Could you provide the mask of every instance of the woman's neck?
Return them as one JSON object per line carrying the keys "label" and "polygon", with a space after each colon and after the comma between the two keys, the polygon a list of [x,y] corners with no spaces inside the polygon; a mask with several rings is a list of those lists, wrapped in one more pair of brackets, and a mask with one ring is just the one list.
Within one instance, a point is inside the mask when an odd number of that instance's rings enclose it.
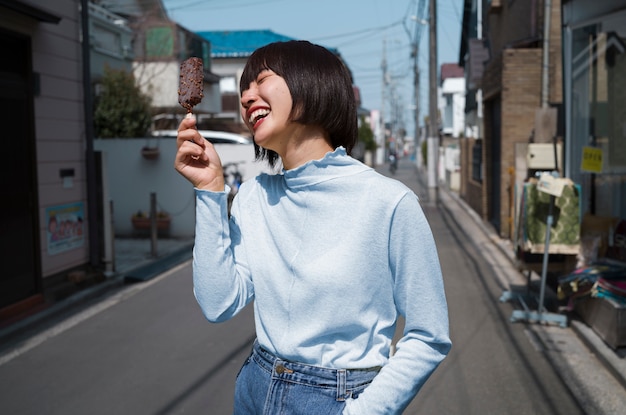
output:
{"label": "woman's neck", "polygon": [[323,158],[325,154],[334,150],[327,135],[323,129],[313,126],[302,126],[294,136],[290,139],[288,144],[279,154],[281,158],[283,166],[287,171],[298,167],[312,160],[317,160]]}

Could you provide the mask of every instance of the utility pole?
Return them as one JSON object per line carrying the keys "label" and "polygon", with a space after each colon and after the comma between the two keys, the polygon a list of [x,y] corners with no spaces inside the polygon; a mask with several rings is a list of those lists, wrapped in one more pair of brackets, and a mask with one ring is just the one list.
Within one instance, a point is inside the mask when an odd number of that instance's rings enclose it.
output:
{"label": "utility pole", "polygon": [[413,61],[414,91],[414,100],[415,104],[414,113],[414,143],[416,154],[416,162],[418,166],[421,166],[419,154],[420,137],[419,130],[419,109],[420,105],[419,98],[419,79],[418,56],[418,52],[419,48],[418,41],[419,14],[418,13],[414,16],[416,23],[413,38],[411,38],[410,32],[406,31],[409,35],[409,39],[411,46],[411,57]]}
{"label": "utility pole", "polygon": [[384,110],[385,106],[386,90],[388,83],[388,79],[386,53],[386,39],[383,39],[383,54],[381,66],[382,70],[382,76],[381,105],[379,114],[380,120],[379,120],[381,128],[381,138],[378,149],[376,151],[376,164],[380,164],[384,163],[384,159],[386,140],[386,127],[384,119],[385,112]]}
{"label": "utility pole", "polygon": [[437,73],[437,21],[436,4],[437,0],[430,0],[429,15],[429,123],[427,145],[427,162],[428,182],[429,200],[433,205],[438,202],[438,177],[439,142],[438,119],[437,92],[438,92]]}
{"label": "utility pole", "polygon": [[[415,101],[414,124],[414,142],[416,153],[416,160],[419,166],[421,165],[419,161],[420,159],[420,141],[419,118],[420,105],[419,86],[418,52],[417,35],[412,47],[413,61],[414,83],[414,97]],[[417,34],[417,28],[416,31]]]}
{"label": "utility pole", "polygon": [[416,14],[410,18],[415,22],[415,27],[413,37],[407,28],[407,32],[411,46],[411,57],[413,61],[414,89],[414,99],[415,103],[414,114],[414,124],[415,128],[414,135],[414,143],[416,147],[417,154],[416,161],[417,166],[421,169],[423,166],[421,152],[421,137],[419,124],[420,122],[420,111],[421,107],[420,96],[420,74],[418,61],[419,53],[419,44],[421,37],[421,27],[424,25],[428,25],[428,21],[422,18],[424,1],[420,1],[417,5]]}

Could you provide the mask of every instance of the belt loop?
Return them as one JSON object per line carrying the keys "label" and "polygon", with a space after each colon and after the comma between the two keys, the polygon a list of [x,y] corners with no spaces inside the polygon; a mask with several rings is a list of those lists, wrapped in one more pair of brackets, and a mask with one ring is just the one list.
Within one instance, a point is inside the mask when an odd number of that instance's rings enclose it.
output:
{"label": "belt loop", "polygon": [[337,371],[337,401],[345,401],[346,397],[346,370],[344,369],[340,369],[338,370]]}

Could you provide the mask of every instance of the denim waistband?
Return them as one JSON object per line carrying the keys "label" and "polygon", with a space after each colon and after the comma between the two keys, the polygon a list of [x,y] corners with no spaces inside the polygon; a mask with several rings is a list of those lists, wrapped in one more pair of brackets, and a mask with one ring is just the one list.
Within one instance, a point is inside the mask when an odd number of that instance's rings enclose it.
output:
{"label": "denim waistband", "polygon": [[256,340],[253,347],[252,359],[259,365],[267,371],[272,373],[272,378],[300,383],[318,387],[331,388],[337,388],[337,400],[343,400],[343,397],[351,395],[348,392],[352,389],[360,386],[369,384],[382,368],[377,367],[362,369],[335,369],[316,366],[280,359],[261,347]]}

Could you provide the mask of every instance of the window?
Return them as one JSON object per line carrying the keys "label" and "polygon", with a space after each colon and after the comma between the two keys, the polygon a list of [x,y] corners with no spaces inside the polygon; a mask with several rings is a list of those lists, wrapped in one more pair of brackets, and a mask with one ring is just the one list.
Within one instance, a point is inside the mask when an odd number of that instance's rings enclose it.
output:
{"label": "window", "polygon": [[[597,215],[608,216],[621,216],[626,208],[626,28],[623,23],[626,13],[609,15],[595,23],[575,29],[572,33],[570,71],[571,95],[569,132],[571,148],[567,169],[573,181],[581,184],[585,203],[583,210]],[[601,170],[593,171],[583,162],[584,156],[590,147],[601,154]]]}
{"label": "window", "polygon": [[476,140],[472,149],[472,169],[471,173],[473,181],[482,182],[482,140]]}
{"label": "window", "polygon": [[173,56],[174,44],[174,38],[172,28],[168,26],[163,27],[154,27],[146,30],[146,57],[150,59],[161,58]]}

